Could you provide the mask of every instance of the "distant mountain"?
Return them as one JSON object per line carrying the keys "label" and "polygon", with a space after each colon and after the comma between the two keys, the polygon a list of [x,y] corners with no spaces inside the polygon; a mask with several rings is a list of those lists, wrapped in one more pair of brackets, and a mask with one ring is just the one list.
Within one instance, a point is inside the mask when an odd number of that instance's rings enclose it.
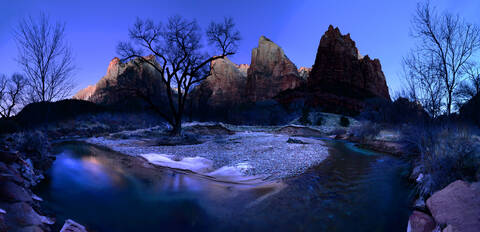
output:
{"label": "distant mountain", "polygon": [[[330,26],[321,39],[313,66],[297,68],[295,64],[287,57],[282,48],[264,36],[260,37],[257,48],[252,49],[251,64],[236,65],[227,58],[214,60],[211,64],[214,73],[192,90],[188,107],[199,115],[204,115],[206,120],[219,114],[224,114],[220,118],[230,117],[233,113],[236,118],[244,111],[254,111],[250,115],[256,116],[255,111],[262,107],[272,107],[278,110],[277,104],[288,110],[292,105],[306,105],[310,107],[316,107],[328,112],[348,114],[357,114],[364,108],[366,99],[377,98],[390,102],[388,87],[379,60],[360,55],[355,43],[348,34],[342,35],[339,29]],[[131,87],[145,88],[149,91],[154,92],[160,99],[166,90],[159,78],[161,78],[154,68],[135,60],[125,63],[120,62],[119,58],[114,58],[110,63],[107,73],[95,86],[90,86],[78,92],[74,98],[86,100],[104,104],[111,104],[127,97],[117,92],[106,91],[114,86],[120,86],[125,85]],[[147,59],[155,60],[153,55]]]}

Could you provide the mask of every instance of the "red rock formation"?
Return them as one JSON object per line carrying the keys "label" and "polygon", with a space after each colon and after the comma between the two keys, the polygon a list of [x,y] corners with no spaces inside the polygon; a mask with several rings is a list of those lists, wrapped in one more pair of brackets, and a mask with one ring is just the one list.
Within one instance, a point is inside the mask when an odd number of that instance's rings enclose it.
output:
{"label": "red rock formation", "polygon": [[[85,100],[97,103],[108,104],[113,104],[118,103],[124,99],[133,96],[124,96],[125,92],[118,91],[118,87],[123,86],[127,88],[133,89],[133,87],[151,92],[152,95],[163,95],[165,88],[160,78],[162,78],[158,72],[149,64],[141,62],[138,58],[123,64],[119,58],[114,57],[109,64],[106,75],[99,80],[94,86],[90,86],[77,92],[73,97],[75,99]],[[143,58],[156,63],[155,56],[151,55]]]}
{"label": "red rock formation", "polygon": [[301,78],[305,80],[307,80],[309,78],[312,68],[302,67],[301,66],[298,70],[298,72]]}
{"label": "red rock formation", "polygon": [[195,105],[207,104],[209,106],[215,107],[233,105],[245,102],[246,81],[248,65],[237,65],[231,62],[227,57],[223,59],[214,60],[211,64],[213,75],[210,76],[198,86],[194,90],[192,93],[192,97]]}
{"label": "red rock formation", "polygon": [[88,85],[86,88],[82,89],[76,93],[73,97],[73,99],[86,100],[90,99],[95,91],[96,89],[95,85]]}
{"label": "red rock formation", "polygon": [[288,58],[280,47],[264,36],[260,36],[258,47],[253,49],[250,67],[248,70],[247,83],[247,98],[253,102],[271,99],[283,91],[290,89],[294,89],[301,85],[302,79],[299,74],[295,65]]}
{"label": "red rock formation", "polygon": [[345,96],[357,99],[362,99],[370,97],[381,97],[390,100],[388,89],[384,75],[382,71],[380,61],[377,59],[371,60],[368,56],[362,57],[360,55],[354,41],[350,38],[350,34],[342,35],[339,29],[330,25],[327,31],[322,37],[318,48],[315,62],[312,69],[308,83],[308,87],[312,89],[320,89],[324,92],[332,93],[338,96]]}

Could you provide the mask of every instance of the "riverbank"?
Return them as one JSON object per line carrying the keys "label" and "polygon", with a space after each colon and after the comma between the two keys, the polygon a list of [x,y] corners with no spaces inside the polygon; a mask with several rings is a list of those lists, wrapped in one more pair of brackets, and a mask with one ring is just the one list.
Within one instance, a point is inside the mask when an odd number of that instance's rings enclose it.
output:
{"label": "riverbank", "polygon": [[151,128],[143,130],[127,131],[111,134],[107,136],[95,137],[87,139],[88,143],[107,147],[113,150],[127,155],[143,157],[161,166],[192,170],[205,174],[224,168],[232,168],[246,176],[260,176],[265,179],[273,180],[295,176],[305,172],[309,168],[319,164],[328,156],[328,150],[323,141],[306,137],[292,136],[285,134],[276,133],[276,130],[269,131],[231,130],[219,124],[215,125],[203,124],[196,124],[185,127],[186,137],[177,141],[178,145],[169,144],[165,145],[165,136],[168,136],[162,128]]}

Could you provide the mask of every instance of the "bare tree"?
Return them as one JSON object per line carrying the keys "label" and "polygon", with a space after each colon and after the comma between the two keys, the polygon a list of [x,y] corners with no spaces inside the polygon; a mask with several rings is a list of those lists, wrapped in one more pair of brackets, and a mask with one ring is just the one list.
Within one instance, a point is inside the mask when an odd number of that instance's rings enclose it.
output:
{"label": "bare tree", "polygon": [[26,76],[29,89],[28,102],[51,101],[61,99],[70,95],[73,87],[72,73],[74,69],[71,51],[65,39],[65,24],[58,22],[52,23],[47,15],[41,14],[39,18],[28,17],[20,21],[17,28],[14,33],[19,53],[18,61],[22,68]]}
{"label": "bare tree", "polygon": [[443,87],[446,93],[445,100],[446,111],[448,115],[451,113],[454,94],[457,87],[464,77],[464,67],[472,58],[475,53],[480,47],[480,31],[478,26],[467,22],[458,15],[453,15],[449,13],[437,13],[436,9],[430,6],[430,1],[417,4],[417,10],[412,22],[412,36],[418,39],[417,47],[413,51],[419,60],[428,60],[433,59],[441,69],[440,76],[443,82]]}
{"label": "bare tree", "polygon": [[[205,79],[211,74],[211,68],[209,64],[214,60],[223,58],[236,52],[237,44],[240,39],[239,32],[235,30],[235,25],[231,18],[225,18],[223,23],[211,23],[206,31],[207,40],[210,45],[219,50],[219,54],[215,56],[208,54],[202,43],[200,28],[195,20],[188,20],[178,16],[172,16],[168,20],[165,26],[160,23],[156,24],[151,20],[145,20],[137,19],[134,25],[129,31],[131,42],[123,43],[118,44],[118,53],[122,56],[124,60],[136,59],[150,65],[160,73],[162,82],[166,89],[166,93],[168,100],[169,113],[165,113],[141,91],[137,91],[137,94],[148,102],[172,127],[172,134],[177,135],[181,134],[181,127],[182,119],[188,95],[193,86]],[[154,60],[146,58],[146,54],[153,54]]]}
{"label": "bare tree", "polygon": [[442,77],[442,69],[435,56],[430,56],[430,59],[424,56],[420,56],[413,50],[408,56],[403,59],[404,77],[407,84],[407,88],[406,92],[409,99],[420,103],[429,114],[433,117],[439,116],[442,110],[443,105],[444,105],[442,101],[446,94]]}
{"label": "bare tree", "polygon": [[14,115],[19,109],[20,104],[22,103],[24,91],[26,84],[26,80],[22,75],[18,74],[13,74],[11,78],[7,80],[6,75],[0,76],[0,117],[8,118]]}

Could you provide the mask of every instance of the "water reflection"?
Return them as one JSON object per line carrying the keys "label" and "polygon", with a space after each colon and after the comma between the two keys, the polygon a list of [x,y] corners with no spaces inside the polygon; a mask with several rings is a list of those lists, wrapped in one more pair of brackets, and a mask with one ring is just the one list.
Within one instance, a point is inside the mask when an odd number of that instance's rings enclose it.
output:
{"label": "water reflection", "polygon": [[350,144],[329,141],[330,147],[330,157],[319,166],[298,177],[283,182],[261,183],[247,180],[245,184],[216,181],[212,178],[190,173],[181,172],[166,168],[157,168],[139,159],[121,155],[83,143],[67,143],[57,146],[56,152],[58,156],[48,175],[47,181],[43,182],[36,191],[44,200],[44,207],[58,215],[57,231],[66,217],[71,218],[87,226],[94,231],[265,231],[269,230],[284,231],[405,231],[409,213],[409,188],[401,177],[401,173],[405,168],[402,162],[392,157],[353,148]]}

